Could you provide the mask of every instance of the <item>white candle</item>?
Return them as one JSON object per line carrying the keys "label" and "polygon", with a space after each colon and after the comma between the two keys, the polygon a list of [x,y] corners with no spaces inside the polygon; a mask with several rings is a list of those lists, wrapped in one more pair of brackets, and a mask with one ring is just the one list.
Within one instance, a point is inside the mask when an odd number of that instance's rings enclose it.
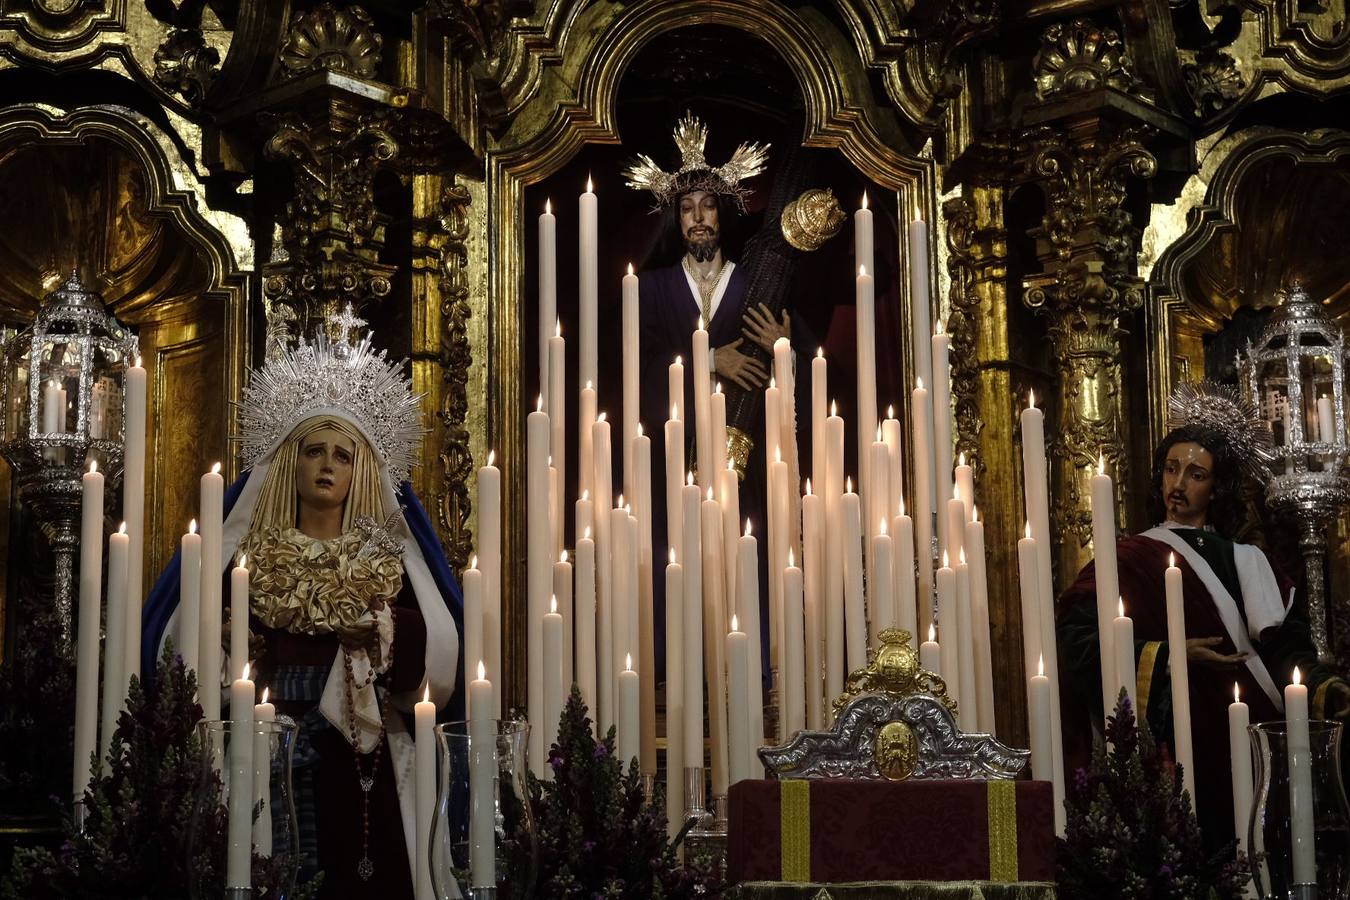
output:
{"label": "white candle", "polygon": [[593,500],[596,509],[594,538],[596,547],[597,645],[599,655],[597,684],[598,698],[597,721],[600,735],[604,735],[614,724],[614,691],[616,667],[614,658],[612,557],[614,536],[612,532],[610,511],[613,507],[612,454],[611,429],[605,414],[600,413],[592,427],[593,457]]}
{"label": "white candle", "polygon": [[722,554],[725,577],[724,612],[728,614],[735,608],[737,584],[737,542],[741,533],[741,522],[739,508],[739,479],[732,463],[728,461],[726,467],[719,472],[717,496],[722,512]]}
{"label": "white candle", "polygon": [[791,547],[789,532],[791,516],[789,509],[790,478],[787,462],[778,457],[776,448],[776,458],[769,468],[769,491],[767,499],[771,513],[768,518],[770,533],[769,551],[770,595],[771,661],[781,680],[784,669],[784,608],[783,585],[779,576],[786,566]]}
{"label": "white candle", "polygon": [[827,698],[833,698],[842,693],[846,672],[846,649],[844,619],[844,569],[841,500],[843,491],[844,423],[832,408],[832,413],[826,422],[826,478],[823,491],[824,503],[825,558],[824,621],[826,648],[825,671],[825,690]]}
{"label": "white candle", "polygon": [[750,737],[751,702],[749,687],[749,663],[750,647],[747,635],[737,629],[738,621],[734,613],[731,619],[731,630],[726,637],[726,653],[728,665],[728,726],[730,783],[734,784],[751,777],[753,753]]}
{"label": "white candle", "polygon": [[[586,382],[579,395],[578,404],[578,480],[577,488],[583,496],[594,496],[593,426],[597,418],[597,396],[592,382]],[[578,521],[576,533],[580,534],[585,526]]]}
{"label": "white candle", "polygon": [[127,690],[127,679],[124,661],[125,632],[127,628],[126,576],[129,541],[123,524],[119,531],[109,537],[108,560],[108,588],[101,716],[101,755],[106,761],[112,736],[125,701]]}
{"label": "white candle", "polygon": [[[551,210],[551,201],[547,199],[545,209],[538,219],[539,268],[538,279],[538,321],[540,390],[547,397],[553,397],[552,370],[550,363],[549,337],[557,319],[556,297],[557,289],[556,264],[556,217]],[[556,411],[550,406],[548,411],[552,414]]]}
{"label": "white candle", "polygon": [[62,391],[57,381],[54,379],[47,382],[44,388],[42,413],[43,433],[49,435],[62,433],[63,428],[64,404],[61,398]]}
{"label": "white candle", "polygon": [[567,470],[566,409],[565,341],[561,335],[560,323],[556,323],[553,337],[548,339],[549,367],[548,392],[546,396],[546,411],[550,418],[550,466],[557,471],[557,484],[554,490],[551,513],[554,518],[554,552],[560,552],[565,542],[565,487]]}
{"label": "white candle", "polygon": [[1136,664],[1134,652],[1133,621],[1124,613],[1123,600],[1118,598],[1118,614],[1111,623],[1111,641],[1114,653],[1115,682],[1117,686],[1117,694],[1107,712],[1107,716],[1113,715],[1118,698],[1120,687],[1124,690],[1137,717],[1138,711],[1136,688]]}
{"label": "white candle", "polygon": [[[483,573],[478,567],[478,559],[475,555],[470,562],[470,567],[462,573],[462,586],[464,602],[464,624],[463,647],[464,662],[463,683],[467,684],[473,679],[477,662],[484,659],[484,622]],[[466,695],[466,702],[471,705],[473,701],[472,695]],[[472,711],[466,709],[466,713],[471,715]]]}
{"label": "white candle", "polygon": [[[1114,667],[1113,633],[1110,626],[1112,613],[1120,594],[1116,555],[1116,526],[1114,488],[1111,477],[1104,473],[1104,458],[1099,457],[1097,472],[1091,479],[1093,544],[1098,618],[1103,681],[1103,695],[1105,715],[1109,717],[1114,709],[1121,685],[1118,681]],[[1133,698],[1132,685],[1129,692]]]}
{"label": "white candle", "polygon": [[[875,287],[871,269],[860,269],[855,284],[857,359],[857,446],[860,457],[877,431]],[[860,466],[860,496],[869,499],[872,489],[866,464]]]}
{"label": "white candle", "polygon": [[686,421],[686,400],[684,388],[684,367],[682,361],[682,357],[677,355],[674,360],[668,368],[668,404],[672,409],[671,418]]}
{"label": "white candle", "polygon": [[[878,424],[876,438],[869,447],[865,462],[868,470],[867,481],[873,488],[865,499],[864,517],[866,560],[869,572],[875,573],[876,567],[871,558],[873,540],[880,532],[883,520],[889,525],[889,519],[895,503],[890,485],[889,449],[882,438],[881,428]],[[877,645],[879,630],[884,627],[883,622],[893,622],[894,616],[879,616],[874,612],[879,609],[873,595],[876,589],[875,582],[868,580],[867,596],[869,613],[868,626],[869,647]],[[893,575],[888,564],[888,592],[893,600]]]}
{"label": "white candle", "polygon": [[247,568],[245,555],[241,553],[230,575],[231,595],[230,615],[231,613],[230,646],[231,669],[237,678],[242,676],[243,668],[248,664],[249,604],[249,572]]}
{"label": "white candle", "polygon": [[823,521],[823,499],[811,491],[811,480],[807,479],[806,494],[802,497],[805,642],[805,680],[807,727],[817,731],[825,727],[825,712],[823,674],[825,639],[822,607],[825,581]]}
{"label": "white candle", "polygon": [[1065,771],[1063,761],[1057,648],[1054,614],[1054,595],[1051,562],[1049,521],[1048,476],[1043,413],[1035,405],[1034,393],[1030,393],[1027,406],[1020,415],[1023,449],[1023,473],[1026,519],[1029,524],[1028,536],[1034,539],[1035,569],[1035,622],[1038,626],[1038,652],[1044,655],[1046,675],[1049,680],[1051,696],[1051,753],[1055,768],[1054,791],[1057,834],[1062,836],[1066,827],[1063,808]]}
{"label": "white candle", "polygon": [[564,686],[570,685],[576,680],[573,655],[574,614],[573,605],[573,574],[568,552],[564,549],[560,554],[559,560],[553,564],[552,592],[557,601],[557,612],[562,617],[561,660],[562,679]]}
{"label": "white candle", "polygon": [[548,498],[548,448],[550,437],[549,417],[538,408],[527,416],[526,451],[526,502],[527,540],[526,550],[527,624],[527,658],[532,664],[527,665],[527,711],[534,719],[529,730],[528,747],[529,768],[540,778],[544,777],[546,764],[545,727],[544,674],[542,668],[542,621],[551,591],[551,565],[552,555]]}
{"label": "white candle", "polygon": [[870,558],[871,571],[870,592],[869,643],[876,646],[877,641],[874,635],[884,630],[896,627],[897,621],[894,593],[893,543],[884,514],[878,523],[877,534],[873,537]]}
{"label": "white candle", "polygon": [[[800,462],[797,451],[797,424],[794,358],[788,337],[779,337],[773,345],[775,380],[780,390],[780,435],[779,442],[784,460],[788,467],[790,481],[795,484],[799,483]],[[791,501],[798,495],[794,492],[789,495],[789,545],[800,556],[800,532],[797,526],[799,511]]]}
{"label": "white candle", "polygon": [[1296,665],[1293,674],[1293,682],[1284,688],[1284,699],[1288,745],[1288,760],[1290,791],[1290,814],[1292,838],[1293,880],[1295,884],[1309,884],[1317,882],[1312,781],[1312,759],[1310,743],[1307,687],[1301,683],[1301,673]]}
{"label": "white candle", "polygon": [[863,582],[863,566],[861,548],[862,538],[859,497],[852,489],[851,479],[849,479],[846,492],[841,497],[841,515],[844,563],[845,625],[848,670],[852,672],[867,665],[867,639]]}
{"label": "white candle", "polygon": [[1317,399],[1318,429],[1318,441],[1324,443],[1334,443],[1336,439],[1335,434],[1335,425],[1331,398],[1324,394]]}
{"label": "white candle", "polygon": [[1192,741],[1184,601],[1181,570],[1175,564],[1174,554],[1169,554],[1169,567],[1165,570],[1165,586],[1173,717],[1176,760],[1183,768],[1183,785],[1194,801],[1195,796],[1193,747]]}
{"label": "white candle", "polygon": [[1030,736],[1033,779],[1041,781],[1052,781],[1054,769],[1051,746],[1050,689],[1049,680],[1044,674],[1043,660],[1038,660],[1037,673],[1028,679],[1028,693],[1030,704]]}
{"label": "white candle", "polygon": [[1017,552],[1022,622],[1022,642],[1024,653],[1024,675],[1028,680],[1045,665],[1040,644],[1039,577],[1037,569],[1037,548],[1035,538],[1031,537],[1031,527],[1029,521],[1025,527],[1025,536],[1017,541]]}
{"label": "white candle", "polygon": [[640,337],[639,284],[630,262],[622,281],[622,369],[623,475],[625,491],[630,496],[635,493],[634,442],[639,432],[640,392]]}
{"label": "white candle", "polygon": [[974,657],[975,692],[978,704],[977,713],[979,731],[993,735],[996,730],[993,686],[991,636],[984,537],[984,524],[978,519],[978,510],[972,508],[972,520],[966,523],[963,549],[969,566]]}
{"label": "white candle", "polygon": [[97,471],[97,462],[91,462],[89,470],[82,477],[82,511],[80,547],[80,583],[77,642],[76,700],[72,796],[76,802],[81,801],[91,778],[91,760],[98,743],[99,691],[99,645],[101,618],[101,592],[105,479],[103,473]]}
{"label": "white candle", "polygon": [[415,727],[415,773],[416,801],[415,805],[416,847],[415,900],[432,900],[434,894],[431,882],[430,841],[433,811],[438,790],[436,780],[436,744],[434,734],[436,707],[429,699],[429,684],[424,690],[423,699],[414,705]]}
{"label": "white candle", "polygon": [[230,693],[230,765],[228,809],[226,889],[249,888],[251,883],[252,818],[254,773],[253,768],[254,684],[248,677],[249,669],[246,661],[241,671],[241,677],[232,682]]}
{"label": "white candle", "polygon": [[223,613],[222,600],[222,560],[223,480],[220,474],[221,464],[217,463],[200,478],[199,506],[202,544],[200,598],[201,622],[199,649],[199,698],[204,717],[207,721],[220,719],[222,646],[221,635]]}
{"label": "white candle", "polygon": [[915,555],[917,566],[917,586],[918,626],[924,631],[932,621],[933,594],[934,586],[932,540],[933,506],[931,460],[931,414],[929,395],[920,378],[911,395],[911,423],[914,453],[914,521]]}
{"label": "white candle", "polygon": [[582,697],[594,721],[597,701],[597,637],[596,628],[595,545],[588,527],[576,544],[575,589],[575,653],[576,681]]}
{"label": "white candle", "polygon": [[[765,456],[765,512],[767,567],[769,573],[779,572],[785,564],[786,556],[782,541],[786,531],[780,528],[778,520],[783,511],[779,490],[786,490],[786,485],[779,487],[780,476],[787,471],[785,466],[775,467],[781,460],[781,398],[775,380],[771,375],[768,388],[764,392],[765,426],[764,452]],[[775,577],[768,577],[768,616],[769,656],[771,679],[781,672],[781,581]]]}
{"label": "white candle", "polygon": [[793,564],[795,561],[789,549],[788,566],[782,570],[784,613],[784,671],[782,697],[783,709],[782,713],[784,727],[779,739],[786,740],[806,727],[806,714],[804,690],[805,680],[803,665],[805,657],[803,607],[803,571]]}
{"label": "white candle", "polygon": [[709,358],[709,336],[701,316],[697,328],[693,333],[692,340],[696,467],[697,481],[700,488],[705,490],[712,485],[713,474],[712,463],[712,429],[710,405],[711,389],[711,372]]}
{"label": "white candle", "polygon": [[944,553],[943,566],[937,570],[935,579],[937,598],[937,622],[942,631],[940,672],[946,683],[948,695],[960,701],[960,661],[958,635],[959,623],[958,600],[955,569],[948,563],[953,562]]}
{"label": "white candle", "polygon": [[683,568],[677,561],[674,548],[669,551],[669,560],[665,572],[666,707],[666,796],[668,835],[674,837],[684,825],[684,759],[683,725],[684,717],[683,694],[684,687],[683,616],[684,597]]}
{"label": "white candle", "polygon": [[1253,781],[1252,760],[1248,733],[1249,719],[1249,709],[1247,703],[1241,702],[1238,685],[1234,683],[1234,702],[1228,706],[1228,716],[1234,825],[1238,843],[1237,848],[1239,853],[1248,853],[1249,824],[1253,799]]}
{"label": "white candle", "polygon": [[625,772],[629,772],[634,764],[640,764],[640,689],[638,673],[633,670],[631,655],[625,658],[625,667],[618,674],[617,706],[618,718],[616,734],[616,752]]}
{"label": "white candle", "polygon": [[861,206],[854,214],[855,261],[869,272],[875,272],[874,259],[873,214],[868,207],[868,197],[864,191]]}
{"label": "white candle", "polygon": [[551,455],[548,459],[548,504],[549,538],[551,553],[556,556],[562,549],[565,527],[563,521],[563,489],[561,483],[560,471],[554,464]]}
{"label": "white candle", "polygon": [[[945,499],[953,496],[952,424],[949,361],[950,337],[944,334],[940,320],[931,339],[932,391],[931,395],[933,428],[932,437],[934,449],[933,464],[935,497]],[[938,525],[940,546],[947,548],[954,561],[957,549],[952,546],[949,522],[939,517]],[[944,634],[944,643],[950,642],[950,635]]]}
{"label": "white candle", "polygon": [[703,598],[702,594],[703,582],[700,540],[700,492],[690,473],[680,495],[683,512],[683,611],[682,648],[684,652],[683,669],[683,755],[685,768],[701,768],[703,764],[703,649],[702,644]]}
{"label": "white candle", "polygon": [[197,532],[197,523],[194,518],[190,523],[188,532],[180,538],[180,596],[178,628],[175,640],[177,649],[183,659],[185,669],[195,672],[199,666],[199,645],[201,625],[201,570],[202,548],[201,536]]}
{"label": "white candle", "polygon": [[912,518],[906,514],[902,500],[899,507],[900,513],[891,520],[895,555],[894,572],[896,615],[896,626],[910,633],[910,648],[915,646],[919,635],[916,602],[914,527]]}
{"label": "white candle", "polygon": [[950,560],[956,560],[961,554],[964,534],[965,508],[964,502],[957,494],[953,484],[951,497],[945,501],[942,520],[945,524],[943,547]]}
{"label": "white candle", "polygon": [[[271,777],[271,730],[255,728],[253,756],[254,775],[253,794],[257,812],[254,819],[252,838],[255,852],[261,856],[270,857],[273,851]],[[254,721],[259,724],[275,722],[275,705],[268,701],[269,690],[264,688],[261,702],[254,706]],[[434,754],[432,760],[433,781],[428,798],[428,805],[434,802],[435,791],[434,778]],[[427,828],[429,833],[430,821],[428,817]]]}
{"label": "white candle", "polygon": [[812,480],[822,491],[827,483],[826,470],[826,443],[825,424],[828,413],[827,408],[828,373],[826,360],[823,355],[823,348],[819,348],[811,363],[812,405]]}
{"label": "white candle", "polygon": [[[481,660],[494,672],[501,672],[501,539],[502,531],[501,508],[501,472],[495,465],[495,451],[489,451],[486,465],[477,470],[477,506],[478,520],[477,543],[479,567],[482,572],[483,590],[482,617],[482,653],[467,658],[476,661]],[[501,718],[501,708],[499,686],[490,682],[492,693],[491,709],[486,711],[489,718]]]}
{"label": "white candle", "polygon": [[973,516],[974,503],[973,470],[971,466],[967,464],[965,453],[961,452],[958,458],[958,463],[954,471],[954,483],[965,508],[965,520],[970,521]]}
{"label": "white candle", "polygon": [[[125,633],[126,661],[125,677],[139,676],[141,657],[141,632],[143,592],[145,475],[147,402],[146,397],[146,372],[138,355],[135,365],[126,370],[123,469],[123,518],[126,523],[129,540],[127,571],[128,626]],[[62,391],[61,402],[64,410],[66,393]]]}
{"label": "white candle", "polygon": [[727,464],[727,454],[728,438],[726,420],[726,396],[723,392],[719,381],[714,386],[710,399],[710,413],[712,438],[711,442],[712,474],[715,488],[717,479]]}
{"label": "white candle", "polygon": [[920,665],[922,669],[933,673],[941,677],[941,649],[939,644],[935,639],[935,631],[934,626],[930,624],[928,628],[928,639],[920,645]]}
{"label": "white candle", "polygon": [[667,544],[682,557],[683,551],[681,545],[683,531],[682,520],[682,508],[680,496],[685,470],[684,425],[676,405],[671,406],[671,416],[665,424],[665,483],[667,516]]}
{"label": "white candle", "polygon": [[[625,658],[634,651],[629,636],[629,611],[636,612],[635,605],[631,604],[632,592],[628,580],[630,555],[636,551],[630,545],[627,525],[628,515],[623,507],[624,497],[620,494],[618,501],[620,505],[609,511],[611,546],[610,602],[599,606],[600,641],[604,652],[604,642],[608,639],[607,651],[611,658],[611,677],[615,679],[612,690],[617,690],[617,674],[622,671]],[[611,711],[617,717],[617,707]]]}
{"label": "white candle", "polygon": [[978,690],[975,679],[974,645],[973,638],[973,616],[969,567],[962,549],[955,569],[957,606],[957,630],[955,636],[949,631],[945,632],[944,640],[949,643],[955,638],[959,671],[960,720],[963,731],[970,733],[978,731]]}
{"label": "white candle", "polygon": [[498,692],[486,678],[484,662],[479,659],[477,667],[478,678],[469,684],[471,718],[469,722],[469,794],[470,880],[473,887],[494,887],[496,883],[495,872],[495,829],[496,805],[494,793],[497,771],[495,725],[491,707]]}
{"label": "white candle", "polygon": [[[565,700],[565,682],[562,672],[563,619],[557,610],[557,597],[550,597],[550,606],[542,621],[542,639],[543,648],[542,663],[544,678],[544,710],[543,727],[545,756],[558,739],[559,723]],[[552,779],[551,767],[546,766],[541,777]]]}
{"label": "white candle", "polygon": [[[881,433],[888,452],[888,484],[889,490],[888,503],[883,512],[890,517],[897,505],[903,502],[904,488],[901,422],[895,418],[893,406],[887,406],[887,417],[881,422]],[[898,535],[892,535],[898,540]]]}
{"label": "white candle", "polygon": [[725,796],[728,785],[726,731],[726,675],[723,638],[726,632],[727,615],[724,595],[725,573],[722,557],[723,526],[721,509],[710,487],[700,508],[704,619],[702,637],[706,650],[704,664],[709,700],[709,729],[713,796]]}
{"label": "white candle", "polygon": [[[737,549],[738,569],[737,604],[735,614],[747,635],[749,643],[749,695],[750,737],[752,749],[764,744],[764,712],[761,644],[762,638],[759,597],[758,560],[757,541],[751,533],[750,520],[746,519],[744,535],[739,539]],[[760,777],[763,771],[761,763],[752,756],[750,777]]]}
{"label": "white candle", "polygon": [[[926,224],[921,218],[909,222],[907,247],[908,255],[910,318],[910,328],[913,356],[913,369],[915,378],[931,385],[933,378],[930,335],[932,331],[928,241]],[[925,433],[925,442],[915,444],[915,454],[925,454],[930,461],[933,457],[932,430]],[[931,498],[934,491],[930,466],[927,472],[931,480],[925,489]]]}
{"label": "white candle", "polygon": [[579,381],[584,384],[598,384],[598,225],[597,200],[589,175],[586,190],[579,199]]}

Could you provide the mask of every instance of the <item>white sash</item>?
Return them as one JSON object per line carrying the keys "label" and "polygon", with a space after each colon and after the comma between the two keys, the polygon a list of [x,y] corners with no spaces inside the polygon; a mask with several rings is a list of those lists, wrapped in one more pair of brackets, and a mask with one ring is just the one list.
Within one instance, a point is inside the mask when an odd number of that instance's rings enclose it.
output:
{"label": "white sash", "polygon": [[1248,654],[1245,664],[1251,674],[1279,711],[1284,712],[1282,697],[1270,674],[1252,644],[1242,624],[1242,617],[1235,600],[1208,563],[1193,547],[1170,529],[1159,526],[1144,532],[1143,536],[1166,543],[1178,552],[1195,572],[1207,589],[1228,635],[1239,652]]}

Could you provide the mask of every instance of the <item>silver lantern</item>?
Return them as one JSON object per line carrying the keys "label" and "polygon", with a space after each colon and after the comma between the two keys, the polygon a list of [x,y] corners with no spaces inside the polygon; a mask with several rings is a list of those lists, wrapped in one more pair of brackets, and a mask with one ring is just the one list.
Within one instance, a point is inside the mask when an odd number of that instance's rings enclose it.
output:
{"label": "silver lantern", "polygon": [[94,461],[114,485],[122,466],[125,373],[137,357],[137,338],[107,313],[100,296],[86,287],[74,273],[62,285],[46,296],[31,327],[8,338],[3,349],[4,440],[0,450],[13,469],[20,501],[27,506],[52,546],[56,561],[55,601],[67,645],[71,639],[73,561],[78,549],[83,474]]}
{"label": "silver lantern", "polygon": [[[1272,476],[1266,487],[1266,501],[1273,511],[1290,514],[1300,526],[1300,549],[1305,560],[1311,632],[1320,660],[1331,661],[1334,657],[1328,636],[1324,567],[1327,526],[1350,500],[1350,481],[1343,472],[1348,450],[1345,411],[1345,343],[1342,331],[1328,316],[1321,305],[1311,299],[1297,282],[1281,294],[1283,300],[1254,344],[1249,343],[1245,360],[1238,361],[1243,389],[1270,423],[1275,440]],[[1340,617],[1350,625],[1350,617]]]}

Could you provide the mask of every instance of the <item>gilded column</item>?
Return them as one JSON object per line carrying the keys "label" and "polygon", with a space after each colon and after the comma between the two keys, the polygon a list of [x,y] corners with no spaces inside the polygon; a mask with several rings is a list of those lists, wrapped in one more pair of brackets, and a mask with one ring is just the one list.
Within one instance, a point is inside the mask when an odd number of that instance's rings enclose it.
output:
{"label": "gilded column", "polygon": [[1023,177],[1041,184],[1047,202],[1040,227],[1032,231],[1042,271],[1024,283],[1024,303],[1045,320],[1058,378],[1058,391],[1048,400],[1051,443],[1052,526],[1056,534],[1056,586],[1062,588],[1091,557],[1090,479],[1101,456],[1117,486],[1117,522],[1122,521],[1121,486],[1128,483],[1129,411],[1122,385],[1120,320],[1142,307],[1143,291],[1135,272],[1138,231],[1125,205],[1128,180],[1151,178],[1158,164],[1144,142],[1156,133],[1157,111],[1131,94],[1140,90],[1117,34],[1083,19],[1047,28],[1034,63],[1038,103],[1026,111],[1019,149]]}

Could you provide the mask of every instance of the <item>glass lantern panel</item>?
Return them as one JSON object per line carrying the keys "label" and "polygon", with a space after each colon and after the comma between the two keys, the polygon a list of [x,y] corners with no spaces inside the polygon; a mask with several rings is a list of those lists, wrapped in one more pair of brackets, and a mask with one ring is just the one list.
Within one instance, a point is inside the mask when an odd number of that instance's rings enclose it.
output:
{"label": "glass lantern panel", "polygon": [[54,336],[43,340],[40,349],[37,370],[41,374],[38,395],[39,434],[48,435],[74,432],[78,423],[78,403],[83,349],[81,344]]}
{"label": "glass lantern panel", "polygon": [[122,442],[123,388],[125,372],[129,363],[120,349],[102,344],[95,344],[92,349],[91,388],[89,415],[89,434],[92,439]]}
{"label": "glass lantern panel", "polygon": [[15,354],[9,362],[10,377],[8,381],[5,399],[5,413],[6,417],[5,440],[11,440],[26,437],[28,433],[29,415],[29,389],[30,385],[27,346],[26,340],[23,344],[14,348]]}

